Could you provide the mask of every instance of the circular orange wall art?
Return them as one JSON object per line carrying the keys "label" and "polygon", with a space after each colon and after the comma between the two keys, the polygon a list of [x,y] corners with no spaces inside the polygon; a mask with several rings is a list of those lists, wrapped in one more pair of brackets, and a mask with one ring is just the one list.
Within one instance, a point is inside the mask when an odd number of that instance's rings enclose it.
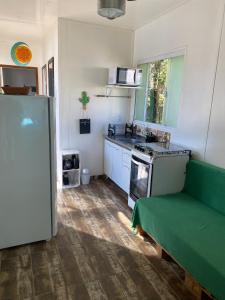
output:
{"label": "circular orange wall art", "polygon": [[24,66],[29,64],[32,58],[32,52],[27,44],[23,42],[18,42],[14,44],[11,50],[11,55],[12,59],[16,65]]}

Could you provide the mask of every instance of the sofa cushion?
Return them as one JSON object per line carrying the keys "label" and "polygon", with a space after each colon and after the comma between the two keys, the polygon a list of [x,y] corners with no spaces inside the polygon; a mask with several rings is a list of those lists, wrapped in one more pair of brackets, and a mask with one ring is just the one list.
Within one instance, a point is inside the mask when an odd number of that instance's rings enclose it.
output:
{"label": "sofa cushion", "polygon": [[208,164],[204,162],[195,160],[191,160],[187,165],[187,172],[185,185],[184,192],[204,203],[210,207],[216,210],[225,215],[225,170]]}
{"label": "sofa cushion", "polygon": [[139,225],[148,233],[166,250],[204,287],[219,299],[225,299],[225,217],[221,214],[212,209],[188,195],[183,193],[173,195],[161,196],[137,200],[133,214],[133,227]]}

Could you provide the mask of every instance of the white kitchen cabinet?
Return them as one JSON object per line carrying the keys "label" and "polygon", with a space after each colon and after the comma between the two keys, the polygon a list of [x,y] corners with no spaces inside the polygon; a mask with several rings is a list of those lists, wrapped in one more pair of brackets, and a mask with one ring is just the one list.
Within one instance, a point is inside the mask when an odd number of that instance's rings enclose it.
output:
{"label": "white kitchen cabinet", "polygon": [[111,179],[119,186],[121,187],[121,182],[122,180],[121,175],[121,171],[122,155],[122,151],[121,147],[118,146],[114,144],[112,144],[112,175]]}
{"label": "white kitchen cabinet", "polygon": [[130,180],[131,162],[131,151],[130,151],[126,149],[122,149],[122,173],[121,171],[122,177],[122,187],[121,187],[125,192],[129,193]]}
{"label": "white kitchen cabinet", "polygon": [[110,141],[105,140],[104,155],[104,171],[106,175],[110,178],[112,177],[112,143],[108,142]]}
{"label": "white kitchen cabinet", "polygon": [[104,159],[104,166],[105,174],[127,193],[129,192],[130,175],[131,157],[131,151],[124,148],[107,140],[105,140]]}

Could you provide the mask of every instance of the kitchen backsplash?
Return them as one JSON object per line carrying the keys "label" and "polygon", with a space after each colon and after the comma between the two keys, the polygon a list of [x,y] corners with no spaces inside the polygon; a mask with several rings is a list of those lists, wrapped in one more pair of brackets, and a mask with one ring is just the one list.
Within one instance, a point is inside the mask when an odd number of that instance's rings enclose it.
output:
{"label": "kitchen backsplash", "polygon": [[147,127],[139,125],[137,125],[137,133],[138,135],[145,136],[151,133],[157,137],[158,142],[170,142],[171,138],[171,133],[164,131],[159,130]]}
{"label": "kitchen backsplash", "polygon": [[[136,134],[142,136],[146,137],[145,136],[151,133],[157,137],[157,141],[160,142],[170,142],[171,138],[171,134],[168,132],[160,130],[158,130],[139,125],[135,125],[137,126]],[[113,124],[115,127],[115,134],[117,135],[121,135],[125,134],[125,125],[127,124]]]}

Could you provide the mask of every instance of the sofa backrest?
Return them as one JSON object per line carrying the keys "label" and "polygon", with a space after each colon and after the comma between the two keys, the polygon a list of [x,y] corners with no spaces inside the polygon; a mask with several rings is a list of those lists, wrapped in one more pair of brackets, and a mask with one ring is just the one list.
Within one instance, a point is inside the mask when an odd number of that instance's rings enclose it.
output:
{"label": "sofa backrest", "polygon": [[185,184],[184,188],[184,192],[188,194],[201,202],[225,215],[225,170],[214,166],[204,162],[196,160],[191,160],[187,165],[187,171]]}

